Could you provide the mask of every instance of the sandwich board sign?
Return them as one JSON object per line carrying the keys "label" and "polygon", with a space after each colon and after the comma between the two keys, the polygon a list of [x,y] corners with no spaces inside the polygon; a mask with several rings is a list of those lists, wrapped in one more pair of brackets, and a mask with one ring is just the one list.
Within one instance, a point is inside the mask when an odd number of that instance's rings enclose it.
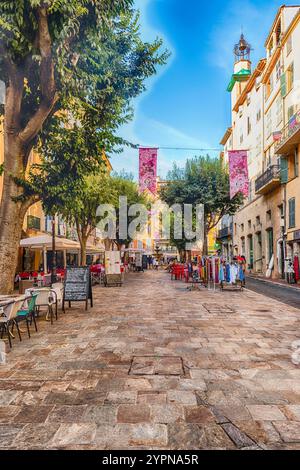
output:
{"label": "sandwich board sign", "polygon": [[85,267],[67,267],[66,272],[64,285],[63,302],[63,312],[65,302],[69,302],[69,307],[71,307],[71,302],[85,302],[86,306],[85,307],[87,311],[89,299],[91,307],[93,307],[93,303],[92,288],[90,268],[87,266]]}
{"label": "sandwich board sign", "polygon": [[122,285],[121,262],[121,251],[105,251],[105,279],[104,283],[106,287],[118,286]]}

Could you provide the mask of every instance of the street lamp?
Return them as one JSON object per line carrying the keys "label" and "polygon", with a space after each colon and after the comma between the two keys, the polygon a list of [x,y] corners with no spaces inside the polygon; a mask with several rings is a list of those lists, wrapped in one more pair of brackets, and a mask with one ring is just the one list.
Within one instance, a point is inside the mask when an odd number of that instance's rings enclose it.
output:
{"label": "street lamp", "polygon": [[55,219],[55,213],[52,218],[52,260],[51,279],[51,284],[53,284],[57,281],[56,264],[56,252],[55,233],[56,231],[55,226],[56,228]]}

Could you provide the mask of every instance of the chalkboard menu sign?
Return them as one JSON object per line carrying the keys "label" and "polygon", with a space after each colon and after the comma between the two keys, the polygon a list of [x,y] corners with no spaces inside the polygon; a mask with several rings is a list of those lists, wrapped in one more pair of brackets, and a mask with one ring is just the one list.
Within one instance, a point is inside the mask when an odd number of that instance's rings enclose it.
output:
{"label": "chalkboard menu sign", "polygon": [[71,302],[85,301],[86,305],[86,310],[88,306],[88,300],[90,300],[91,308],[93,305],[92,292],[91,275],[89,267],[68,267],[66,271],[64,287],[63,306],[63,312],[64,310],[64,303],[67,301],[71,307]]}

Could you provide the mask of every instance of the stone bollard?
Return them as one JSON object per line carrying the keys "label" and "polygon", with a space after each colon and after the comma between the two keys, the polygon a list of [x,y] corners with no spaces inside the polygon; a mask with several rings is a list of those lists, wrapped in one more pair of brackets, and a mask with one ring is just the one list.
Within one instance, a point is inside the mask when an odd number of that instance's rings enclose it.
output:
{"label": "stone bollard", "polygon": [[4,341],[2,340],[0,340],[0,365],[6,364],[6,345]]}

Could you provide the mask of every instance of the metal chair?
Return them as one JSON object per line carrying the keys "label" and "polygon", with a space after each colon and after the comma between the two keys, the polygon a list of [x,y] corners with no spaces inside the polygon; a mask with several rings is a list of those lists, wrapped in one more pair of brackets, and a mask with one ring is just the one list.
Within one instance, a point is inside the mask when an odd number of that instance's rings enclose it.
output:
{"label": "metal chair", "polygon": [[3,305],[2,304],[3,312],[0,316],[1,340],[5,331],[6,331],[9,344],[10,348],[12,348],[12,343],[11,338],[14,338],[13,334],[10,330],[10,326],[16,325],[19,338],[20,341],[22,341],[21,335],[17,320],[17,313],[20,309],[25,301],[25,297],[20,299],[11,301]]}
{"label": "metal chair", "polygon": [[30,332],[30,324],[33,322],[34,323],[36,332],[38,331],[37,328],[36,320],[35,316],[36,310],[36,301],[39,293],[33,292],[31,297],[28,300],[28,304],[27,308],[23,308],[17,311],[16,317],[15,321],[18,328],[18,323],[22,321],[26,321],[27,330],[29,339],[31,337]]}

